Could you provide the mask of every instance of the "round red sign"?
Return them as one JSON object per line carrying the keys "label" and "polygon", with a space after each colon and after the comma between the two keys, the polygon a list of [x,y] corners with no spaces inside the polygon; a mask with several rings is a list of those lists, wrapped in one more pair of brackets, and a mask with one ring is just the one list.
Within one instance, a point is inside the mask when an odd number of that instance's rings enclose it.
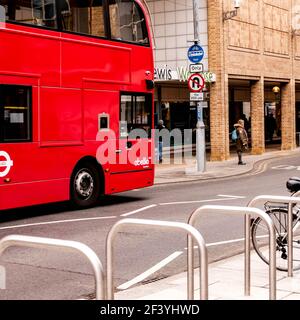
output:
{"label": "round red sign", "polygon": [[205,81],[202,75],[198,73],[195,73],[190,76],[188,80],[188,86],[190,91],[193,92],[201,92],[205,84]]}

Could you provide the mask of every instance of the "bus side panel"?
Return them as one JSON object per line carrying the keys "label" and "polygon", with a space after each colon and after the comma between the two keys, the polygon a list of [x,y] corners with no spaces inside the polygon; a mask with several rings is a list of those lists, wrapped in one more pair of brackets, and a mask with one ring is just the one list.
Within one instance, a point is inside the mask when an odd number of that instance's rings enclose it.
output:
{"label": "bus side panel", "polygon": [[119,127],[119,98],[120,100],[119,92],[115,91],[104,91],[88,90],[84,90],[84,113],[85,141],[96,141],[99,127],[98,119],[99,121],[99,116],[103,113],[107,114],[109,118],[109,129],[113,131],[117,138]]}
{"label": "bus side panel", "polygon": [[[7,28],[0,28],[0,41],[1,45],[0,56],[0,68],[1,72],[13,75],[19,75],[23,74],[29,76],[33,76],[40,77],[40,85],[53,86],[58,86],[60,82],[60,44],[57,37],[53,36],[55,33],[44,30],[7,24]],[[25,30],[29,32],[28,34],[24,33]]]}
{"label": "bus side panel", "polygon": [[138,188],[142,188],[153,185],[154,175],[154,170],[150,170],[144,171],[146,170],[142,171],[133,171],[120,173],[110,174],[109,181],[109,194],[121,192],[131,190]]}
{"label": "bus side panel", "polygon": [[104,44],[104,40],[98,40],[92,39],[89,41],[80,42],[80,37],[71,35],[63,34],[62,43],[62,87],[82,87],[82,81],[89,80],[95,80],[113,85],[127,84],[131,84],[131,49],[119,47],[111,46]]}
{"label": "bus side panel", "polygon": [[[74,159],[76,154],[72,147],[66,152],[65,148],[41,148],[37,142],[31,143],[7,144],[1,144],[0,151],[4,152],[8,155],[10,163],[9,171],[4,176],[0,178],[0,209],[6,209],[16,207],[25,206],[67,200],[69,197],[69,185],[70,175],[76,162]],[[6,163],[8,163],[7,160],[2,158]]]}
{"label": "bus side panel", "polygon": [[[153,79],[153,70],[154,72],[153,57],[152,48],[139,46],[136,46],[134,51],[133,49],[132,54],[132,66],[135,71],[132,75],[132,84],[133,82],[135,87],[137,91],[142,91],[147,90],[146,87],[146,79],[150,80]],[[150,72],[149,76],[146,75],[146,72]]]}
{"label": "bus side panel", "polygon": [[81,90],[76,90],[56,88],[41,88],[40,90],[41,94],[40,111],[41,144],[65,142],[66,143],[70,142],[75,143],[83,143],[83,120],[82,99]]}
{"label": "bus side panel", "polygon": [[8,209],[26,206],[36,205],[46,203],[56,202],[68,200],[69,196],[69,192],[65,192],[69,190],[69,179],[62,179],[60,180],[39,181],[21,184],[0,185],[0,193],[1,197],[0,206],[0,210]]}

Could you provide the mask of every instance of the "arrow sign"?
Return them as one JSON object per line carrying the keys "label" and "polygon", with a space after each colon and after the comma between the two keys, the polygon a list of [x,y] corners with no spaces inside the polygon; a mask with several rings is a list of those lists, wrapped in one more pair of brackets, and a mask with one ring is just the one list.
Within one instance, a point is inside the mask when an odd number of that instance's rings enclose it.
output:
{"label": "arrow sign", "polygon": [[201,92],[205,84],[205,81],[201,74],[195,73],[190,76],[188,80],[188,86],[190,91],[193,92]]}

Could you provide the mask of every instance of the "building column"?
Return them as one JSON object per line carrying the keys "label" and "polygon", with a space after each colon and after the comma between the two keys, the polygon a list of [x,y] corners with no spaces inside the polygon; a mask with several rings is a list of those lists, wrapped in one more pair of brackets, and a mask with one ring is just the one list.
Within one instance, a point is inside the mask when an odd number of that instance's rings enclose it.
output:
{"label": "building column", "polygon": [[211,161],[221,161],[229,159],[230,155],[229,150],[229,144],[228,101],[228,81],[226,75],[226,66],[224,52],[225,43],[223,23],[223,1],[217,0],[207,0],[208,10],[208,47],[209,69],[212,72],[216,74],[216,82],[211,84],[210,89],[210,123]]}
{"label": "building column", "polygon": [[289,83],[282,84],[281,89],[281,127],[282,143],[281,150],[290,150],[295,149],[296,145],[296,139],[295,116],[295,111],[296,107],[295,98],[295,82],[293,78]]}
{"label": "building column", "polygon": [[263,154],[265,151],[265,127],[264,120],[265,116],[264,111],[264,79],[262,76],[261,79],[252,83],[251,88],[251,153],[255,155]]}

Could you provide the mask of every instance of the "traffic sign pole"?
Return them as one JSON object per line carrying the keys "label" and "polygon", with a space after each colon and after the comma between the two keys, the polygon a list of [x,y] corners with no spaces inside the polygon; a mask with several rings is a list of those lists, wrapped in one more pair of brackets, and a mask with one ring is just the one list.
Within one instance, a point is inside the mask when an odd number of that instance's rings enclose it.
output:
{"label": "traffic sign pole", "polygon": [[[201,103],[197,102],[197,114],[196,137],[196,149],[197,171],[200,172],[206,172],[206,153],[205,130],[205,126],[203,120],[203,109]],[[199,22],[200,20],[199,14],[200,12],[200,0],[193,0],[193,10],[194,32],[194,36],[195,44],[197,45],[200,38]]]}

